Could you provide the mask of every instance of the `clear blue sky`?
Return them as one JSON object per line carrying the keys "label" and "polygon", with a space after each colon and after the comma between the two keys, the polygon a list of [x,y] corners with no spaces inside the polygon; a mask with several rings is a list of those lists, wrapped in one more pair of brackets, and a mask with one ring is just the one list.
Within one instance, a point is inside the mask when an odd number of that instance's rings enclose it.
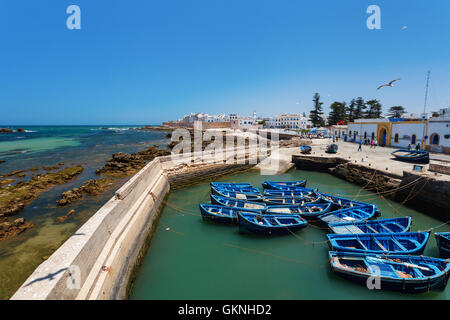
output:
{"label": "clear blue sky", "polygon": [[[168,119],[175,119],[191,112],[251,114],[255,109],[259,115],[270,116],[282,112],[310,112],[313,93],[321,93],[326,113],[331,102],[346,100],[360,96],[366,99],[379,98],[384,110],[393,105],[404,105],[409,112],[423,112],[426,71],[432,70],[429,98],[429,111],[450,105],[450,0],[403,0],[387,1],[344,0],[289,1],[277,0],[199,0],[159,1],[137,0],[130,1],[0,0],[0,124],[156,124]],[[369,30],[366,26],[366,9],[371,3],[381,6],[382,30]],[[81,7],[82,30],[66,29],[66,9],[71,3]],[[403,78],[395,87],[377,91],[377,85],[398,77]]]}

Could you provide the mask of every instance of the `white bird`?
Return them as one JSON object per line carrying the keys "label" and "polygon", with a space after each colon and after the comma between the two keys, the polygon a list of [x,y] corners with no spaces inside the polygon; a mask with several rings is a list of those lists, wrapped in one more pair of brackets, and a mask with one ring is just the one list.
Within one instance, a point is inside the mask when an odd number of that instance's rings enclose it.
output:
{"label": "white bird", "polygon": [[377,90],[378,90],[384,87],[393,87],[393,83],[402,79],[399,79],[401,78],[393,80],[392,81],[386,84],[384,84],[378,87]]}

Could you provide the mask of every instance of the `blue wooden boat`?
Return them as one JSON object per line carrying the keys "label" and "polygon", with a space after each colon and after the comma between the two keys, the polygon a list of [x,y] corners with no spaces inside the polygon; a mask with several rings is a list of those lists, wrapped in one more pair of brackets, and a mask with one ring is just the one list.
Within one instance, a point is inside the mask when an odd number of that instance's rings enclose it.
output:
{"label": "blue wooden boat", "polygon": [[236,200],[257,201],[262,201],[263,199],[262,195],[258,193],[248,193],[240,191],[226,191],[222,189],[218,188],[211,187],[211,190],[213,194],[234,199]]}
{"label": "blue wooden boat", "polygon": [[417,150],[400,149],[393,151],[391,154],[398,160],[406,162],[421,163],[429,163],[429,151]]}
{"label": "blue wooden boat", "polygon": [[450,232],[443,232],[439,233],[435,233],[436,242],[439,249],[440,257],[445,258],[450,258]]}
{"label": "blue wooden boat", "polygon": [[347,208],[357,206],[365,206],[370,204],[364,202],[352,200],[350,199],[332,195],[326,194],[321,192],[317,192],[323,199],[323,200],[332,202],[339,205],[343,208]]}
{"label": "blue wooden boat", "polygon": [[375,206],[371,205],[364,205],[366,206],[361,206],[342,209],[326,213],[322,215],[318,216],[318,220],[328,225],[330,224],[352,222],[359,222],[373,218],[376,214],[376,210]]}
{"label": "blue wooden boat", "polygon": [[270,235],[292,233],[304,228],[307,226],[307,221],[302,218],[298,215],[288,215],[262,214],[256,213],[240,212],[238,215],[238,222],[240,231],[246,231],[257,234]]}
{"label": "blue wooden boat", "polygon": [[210,186],[212,187],[219,188],[226,187],[236,189],[244,189],[253,188],[253,186],[251,184],[247,183],[234,183],[216,182],[210,182]]}
{"label": "blue wooden boat", "polygon": [[211,194],[211,196],[210,196],[212,204],[214,204],[231,207],[237,208],[254,211],[266,211],[267,207],[264,203],[253,202],[249,201],[239,200],[234,199],[220,196]]}
{"label": "blue wooden boat", "polygon": [[338,149],[338,145],[336,144],[331,144],[326,147],[326,153],[335,154],[337,153]]}
{"label": "blue wooden boat", "polygon": [[240,212],[248,212],[241,209],[224,206],[208,204],[200,204],[200,210],[203,220],[212,221],[222,223],[237,224],[238,222],[237,214]]}
{"label": "blue wooden boat", "polygon": [[303,205],[309,203],[317,203],[322,201],[321,197],[317,196],[292,197],[272,196],[264,196],[262,201],[268,205]]}
{"label": "blue wooden boat", "polygon": [[430,232],[405,232],[401,233],[389,233],[367,234],[328,234],[327,236],[330,246],[333,251],[341,251],[365,253],[398,254],[421,255],[423,252],[430,235]]}
{"label": "blue wooden boat", "polygon": [[381,290],[392,290],[404,292],[415,293],[426,292],[433,289],[437,289],[442,290],[446,287],[450,273],[450,263],[444,259],[420,256],[388,255],[382,255],[342,252],[329,252],[329,259],[331,267],[334,273],[345,278],[362,284],[367,286],[367,281],[369,277],[378,277]]}
{"label": "blue wooden boat", "polygon": [[229,192],[239,192],[248,193],[261,194],[260,190],[258,188],[252,187],[239,187],[225,186],[221,186],[217,187],[211,186],[211,191],[214,192],[215,190],[219,190]]}
{"label": "blue wooden boat", "polygon": [[399,217],[401,218],[383,219],[375,220],[358,222],[338,223],[334,224],[330,224],[329,227],[335,234],[342,234],[383,233],[390,233],[405,232],[409,231],[411,225],[412,219],[411,217]]}
{"label": "blue wooden boat", "polygon": [[300,146],[300,150],[302,154],[310,154],[312,150],[312,147],[307,145],[302,145],[304,146]]}
{"label": "blue wooden boat", "polygon": [[285,190],[265,189],[264,192],[264,196],[269,196],[300,197],[309,196],[313,195],[317,195],[317,189],[313,189],[304,187],[296,187],[295,189],[291,190]]}
{"label": "blue wooden boat", "polygon": [[264,189],[286,190],[292,190],[298,187],[305,187],[307,182],[307,180],[303,180],[299,181],[280,182],[268,181],[263,181],[262,185]]}
{"label": "blue wooden boat", "polygon": [[310,219],[319,215],[323,214],[332,210],[335,205],[331,203],[312,203],[314,204],[296,205],[286,205],[268,206],[266,213],[269,214],[296,214],[301,216],[306,219]]}

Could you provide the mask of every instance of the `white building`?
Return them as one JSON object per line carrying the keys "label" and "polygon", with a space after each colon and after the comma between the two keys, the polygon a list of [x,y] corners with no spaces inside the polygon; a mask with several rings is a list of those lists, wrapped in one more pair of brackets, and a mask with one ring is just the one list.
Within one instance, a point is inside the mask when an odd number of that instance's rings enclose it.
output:
{"label": "white building", "polygon": [[329,128],[329,130],[330,134],[335,136],[336,137],[344,139],[345,135],[346,137],[348,133],[348,126],[346,125],[334,125]]}
{"label": "white building", "polygon": [[398,119],[358,119],[354,122],[348,124],[348,130],[347,141],[357,142],[364,141],[364,139],[377,140],[378,145],[383,146],[388,146],[402,148],[406,148],[409,144],[413,147],[419,144],[422,149],[438,152],[450,153],[450,117],[438,117],[440,118],[422,119],[406,119],[402,118]]}
{"label": "white building", "polygon": [[299,114],[281,114],[279,115],[274,117],[271,121],[271,127],[278,128],[283,128],[304,129],[308,129],[312,127],[312,124],[310,120],[303,116]]}

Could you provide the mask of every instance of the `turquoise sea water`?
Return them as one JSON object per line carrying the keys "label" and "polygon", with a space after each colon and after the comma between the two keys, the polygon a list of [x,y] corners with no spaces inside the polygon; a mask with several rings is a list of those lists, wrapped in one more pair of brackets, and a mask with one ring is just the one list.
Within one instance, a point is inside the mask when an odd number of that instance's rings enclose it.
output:
{"label": "turquoise sea water", "polygon": [[[27,171],[25,178],[14,178],[16,182],[28,179],[37,174],[45,173],[41,166],[54,165],[64,161],[65,166],[83,165],[84,171],[76,179],[64,185],[54,187],[48,191],[43,193],[23,210],[9,220],[23,217],[29,222],[35,223],[35,227],[12,239],[0,242],[0,298],[4,299],[10,296],[39,264],[56,249],[94,213],[99,209],[128,178],[117,179],[112,189],[96,197],[87,197],[66,207],[58,207],[55,202],[61,198],[61,193],[79,186],[87,180],[98,178],[94,171],[104,166],[105,161],[111,158],[111,153],[122,152],[136,152],[154,144],[163,145],[167,143],[166,132],[143,131],[131,130],[129,126],[16,126],[28,131],[23,133],[0,134],[0,160],[5,160],[0,166],[0,175],[17,170],[39,168],[39,171]],[[55,223],[56,217],[62,216],[73,209],[77,212],[63,223]]]}
{"label": "turquoise sea water", "polygon": [[[133,286],[130,299],[450,299],[450,285],[443,291],[434,291],[418,295],[376,290],[369,290],[365,287],[334,275],[330,270],[327,253],[329,249],[325,242],[327,231],[311,225],[293,235],[270,237],[262,237],[239,233],[238,227],[211,223],[202,221],[198,207],[199,203],[209,202],[210,188],[208,181],[188,188],[171,192],[164,208],[156,231]],[[380,199],[376,194],[363,190],[359,187],[325,173],[302,171],[294,169],[280,176],[262,176],[257,172],[252,171],[225,177],[217,181],[242,182],[249,182],[260,188],[262,180],[300,180],[306,178],[310,187],[317,187],[323,192],[341,195],[377,204],[382,213],[381,219],[409,215],[413,217],[412,231],[423,230],[440,225],[442,221],[437,220],[389,200]],[[439,256],[434,236],[430,236],[424,255]],[[444,226],[435,231],[450,231],[450,226]]]}

